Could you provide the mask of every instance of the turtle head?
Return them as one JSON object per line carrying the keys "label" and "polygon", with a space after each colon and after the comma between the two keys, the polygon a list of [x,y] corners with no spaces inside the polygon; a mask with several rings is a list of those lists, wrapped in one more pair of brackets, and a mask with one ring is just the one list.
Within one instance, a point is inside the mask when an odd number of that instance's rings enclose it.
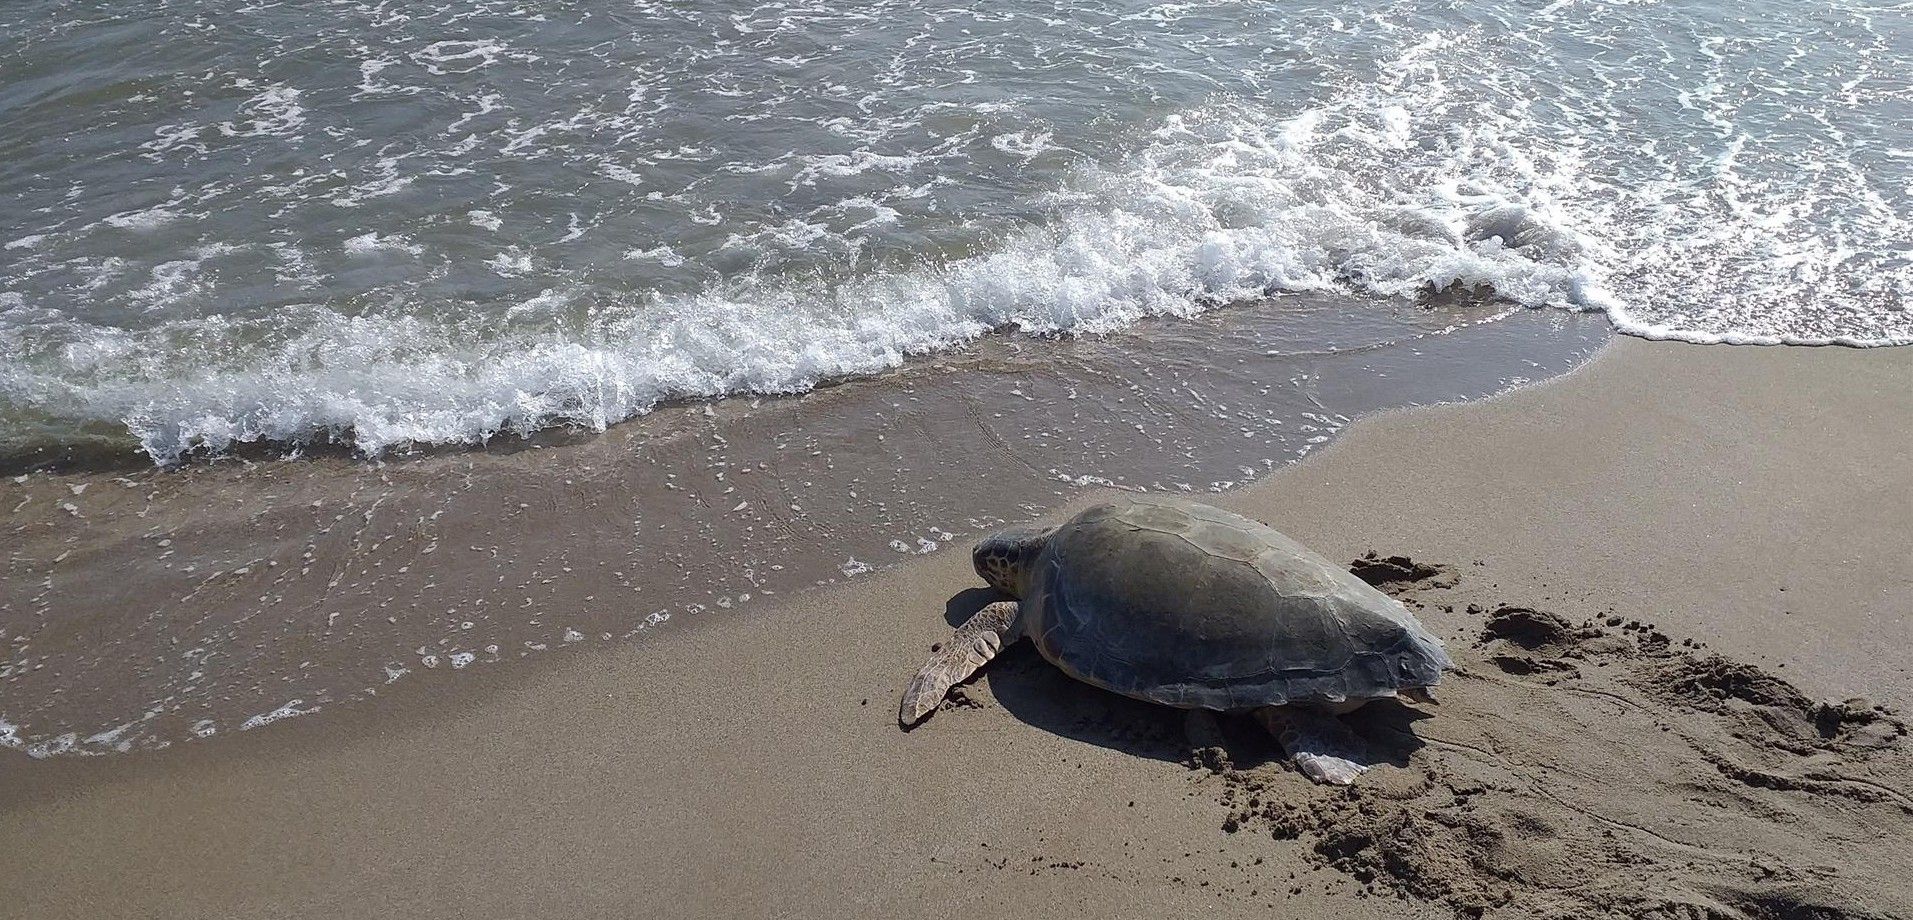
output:
{"label": "turtle head", "polygon": [[1027,528],[1014,528],[993,534],[979,542],[973,551],[973,564],[978,574],[994,588],[1018,598],[1024,597],[1028,578],[1037,557],[1043,549],[1050,533],[1049,529]]}

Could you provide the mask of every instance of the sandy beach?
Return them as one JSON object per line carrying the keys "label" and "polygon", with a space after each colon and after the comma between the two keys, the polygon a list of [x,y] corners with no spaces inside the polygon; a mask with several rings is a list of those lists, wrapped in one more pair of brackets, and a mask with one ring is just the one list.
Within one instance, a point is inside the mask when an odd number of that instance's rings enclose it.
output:
{"label": "sandy beach", "polygon": [[1227,725],[1228,753],[1193,766],[1178,716],[1069,682],[1024,646],[1009,652],[917,731],[897,730],[896,696],[931,644],[988,599],[962,551],[943,551],[872,574],[549,660],[423,674],[322,714],[147,754],[39,759],[0,750],[0,913],[21,917],[792,917],[1027,916],[1076,910],[1100,916],[1883,918],[1913,916],[1913,748],[1900,714],[1912,708],[1912,475],[1913,351],[1702,347],[1618,339],[1580,371],[1488,401],[1368,416],[1304,461],[1215,500],[1268,522],[1334,559],[1404,556],[1387,585],[1447,642],[1459,665],[1433,710],[1374,705],[1350,720],[1390,760],[1348,791],[1311,786],[1245,723]]}
{"label": "sandy beach", "polygon": [[[885,2],[14,0],[0,11],[0,463],[0,919],[525,918],[1293,917],[1302,920],[1913,920],[1913,221],[1905,17],[1866,2],[1434,3]],[[1370,701],[1341,718],[1362,744],[1296,710],[1188,714],[1098,689],[1205,706]],[[1085,511],[1143,493],[1217,505],[1288,535],[1208,510]],[[952,688],[943,675],[1023,630],[980,674]]]}

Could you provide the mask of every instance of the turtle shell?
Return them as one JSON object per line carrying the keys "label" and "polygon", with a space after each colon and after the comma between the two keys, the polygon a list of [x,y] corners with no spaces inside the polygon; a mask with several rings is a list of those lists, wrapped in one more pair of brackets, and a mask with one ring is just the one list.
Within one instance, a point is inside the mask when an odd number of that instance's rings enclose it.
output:
{"label": "turtle shell", "polygon": [[1401,604],[1266,525],[1208,506],[1165,498],[1138,496],[1092,506],[1053,531],[1034,564],[1022,612],[1026,633],[1045,657],[1075,678],[1128,696],[1177,707],[1227,711],[1282,704],[1329,704],[1391,695],[1398,688],[1432,686],[1451,663],[1441,644]]}

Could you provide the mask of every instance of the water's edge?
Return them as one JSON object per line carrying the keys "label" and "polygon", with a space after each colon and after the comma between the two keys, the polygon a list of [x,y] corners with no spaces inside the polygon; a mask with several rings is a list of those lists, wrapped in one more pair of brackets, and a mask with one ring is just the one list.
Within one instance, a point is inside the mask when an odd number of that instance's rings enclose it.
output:
{"label": "water's edge", "polygon": [[[12,546],[0,592],[1,744],[39,755],[143,750],[257,727],[368,694],[417,670],[454,670],[636,635],[670,622],[864,574],[907,557],[958,547],[1005,522],[1031,519],[1096,486],[1201,493],[1227,489],[1310,454],[1360,414],[1486,396],[1579,366],[1612,335],[1600,317],[1541,310],[1502,315],[1493,305],[1361,310],[1337,299],[1298,297],[1222,309],[1198,320],[1146,324],[1129,333],[1058,341],[1010,335],[885,374],[782,399],[738,399],[674,408],[572,443],[371,463],[336,457],[17,477],[0,483],[0,507]],[[1299,327],[1333,340],[1298,343]]]}

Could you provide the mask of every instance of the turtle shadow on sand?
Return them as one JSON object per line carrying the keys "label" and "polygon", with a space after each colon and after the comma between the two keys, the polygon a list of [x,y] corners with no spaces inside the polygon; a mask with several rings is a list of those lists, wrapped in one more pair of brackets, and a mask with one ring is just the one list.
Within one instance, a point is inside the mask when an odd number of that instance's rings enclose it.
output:
{"label": "turtle shadow on sand", "polygon": [[960,591],[950,597],[946,602],[944,618],[953,629],[961,626],[990,603],[1011,599],[1008,595],[992,587],[972,587]]}
{"label": "turtle shadow on sand", "polygon": [[[1190,762],[1198,747],[1188,736],[1186,711],[1133,699],[1077,681],[1044,660],[1028,642],[1007,647],[990,667],[971,682],[953,688],[945,709],[977,708],[985,705],[974,688],[979,684],[988,689],[988,697],[1017,719],[1039,730],[1134,756],[1174,763]],[[1378,701],[1340,718],[1367,743],[1372,765],[1405,766],[1424,742],[1415,734],[1414,724],[1430,714],[1392,701]],[[1237,769],[1287,769],[1284,755],[1274,738],[1247,716],[1218,715],[1227,761]],[[986,587],[961,590],[946,601],[945,618],[952,626],[959,626],[988,604],[1006,599],[998,590]]]}
{"label": "turtle shadow on sand", "polygon": [[[1379,761],[1407,761],[1413,731],[1387,733],[1376,752],[1335,715],[1400,697],[1432,703],[1429,691],[1451,661],[1441,643],[1396,600],[1261,522],[1175,496],[1123,495],[1089,507],[1056,526],[1011,528],[988,536],[971,553],[976,573],[1004,598],[982,591],[963,591],[946,605],[956,632],[935,648],[906,688],[899,706],[899,725],[914,726],[940,708],[980,705],[960,684],[997,659],[987,685],[1012,715],[1056,733],[1139,755],[1180,760],[1183,751],[1200,751],[1195,760],[1213,765],[1232,760],[1228,734],[1210,711],[1250,715],[1302,773],[1318,784],[1347,785]],[[1182,743],[1160,714],[1062,684],[1063,677],[1181,713]],[[1012,651],[1026,638],[1055,670],[1028,668],[1031,657]],[[1243,759],[1268,759],[1255,750]]]}

